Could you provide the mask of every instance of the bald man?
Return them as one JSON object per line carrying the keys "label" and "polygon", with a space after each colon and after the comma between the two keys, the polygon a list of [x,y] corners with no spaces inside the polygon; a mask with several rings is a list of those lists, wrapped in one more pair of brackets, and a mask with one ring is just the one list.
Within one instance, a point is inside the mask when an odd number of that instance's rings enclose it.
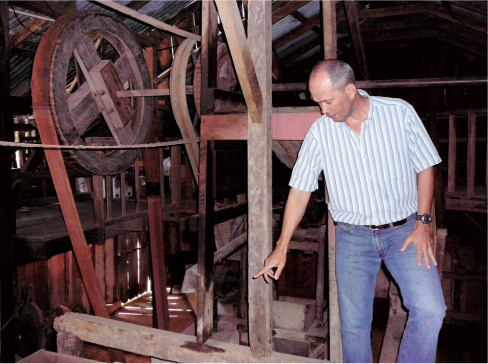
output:
{"label": "bald man", "polygon": [[446,310],[435,259],[430,224],[432,219],[429,213],[433,199],[434,181],[433,167],[441,160],[422,123],[412,106],[403,100],[371,96],[356,87],[354,73],[349,65],[339,60],[325,60],[314,66],[309,79],[309,88],[312,98],[320,107],[323,116],[314,122],[304,140],[289,183],[291,187],[285,208],[282,230],[274,251],[268,256],[263,267],[253,278],[263,275],[266,282],[278,279],[285,265],[288,245],[292,235],[302,218],[312,192],[318,188],[318,176],[323,170],[330,198],[329,209],[336,226],[336,274],[338,287],[344,362],[372,362],[371,327],[376,276],[383,261],[399,286],[405,306],[409,313],[398,356],[397,362],[434,362],[438,336]]}

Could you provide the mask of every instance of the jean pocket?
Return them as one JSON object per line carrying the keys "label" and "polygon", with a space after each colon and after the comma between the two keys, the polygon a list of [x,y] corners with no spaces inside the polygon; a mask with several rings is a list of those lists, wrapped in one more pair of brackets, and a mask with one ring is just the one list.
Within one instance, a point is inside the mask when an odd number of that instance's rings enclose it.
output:
{"label": "jean pocket", "polygon": [[346,232],[355,229],[356,225],[353,225],[341,222],[338,222],[336,226],[336,231],[341,232]]}

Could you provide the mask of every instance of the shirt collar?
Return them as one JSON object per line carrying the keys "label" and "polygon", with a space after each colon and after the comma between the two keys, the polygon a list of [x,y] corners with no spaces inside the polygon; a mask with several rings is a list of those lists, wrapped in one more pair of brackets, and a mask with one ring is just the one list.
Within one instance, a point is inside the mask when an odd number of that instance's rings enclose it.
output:
{"label": "shirt collar", "polygon": [[[368,114],[368,118],[363,122],[367,123],[371,119],[373,107],[373,100],[366,91],[365,91],[361,89],[357,89],[357,90],[360,95],[364,97],[368,97],[370,105],[370,108]],[[336,124],[341,128],[350,130],[346,122],[340,122]]]}

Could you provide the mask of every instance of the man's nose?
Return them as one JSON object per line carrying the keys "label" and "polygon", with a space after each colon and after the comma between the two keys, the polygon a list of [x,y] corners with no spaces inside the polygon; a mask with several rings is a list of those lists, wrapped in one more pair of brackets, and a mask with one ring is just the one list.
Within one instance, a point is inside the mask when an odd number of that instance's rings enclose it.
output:
{"label": "man's nose", "polygon": [[321,111],[322,114],[326,114],[328,110],[328,108],[326,104],[325,103],[321,103],[320,105]]}

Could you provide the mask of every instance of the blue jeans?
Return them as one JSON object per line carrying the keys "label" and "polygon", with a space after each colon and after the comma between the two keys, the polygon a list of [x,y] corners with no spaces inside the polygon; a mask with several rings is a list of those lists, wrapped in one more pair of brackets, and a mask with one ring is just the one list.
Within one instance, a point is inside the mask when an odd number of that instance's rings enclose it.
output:
{"label": "blue jeans", "polygon": [[427,269],[423,261],[421,267],[418,266],[415,244],[410,244],[405,252],[400,252],[401,247],[415,225],[415,214],[407,218],[407,223],[399,226],[380,230],[372,230],[366,227],[338,222],[336,228],[336,274],[338,286],[341,328],[344,362],[372,362],[371,335],[371,327],[376,277],[382,260],[399,286],[404,305],[408,310],[408,319],[402,339],[398,356],[398,362],[434,362],[438,336],[446,310],[438,273],[436,267],[431,263],[431,269]]}

